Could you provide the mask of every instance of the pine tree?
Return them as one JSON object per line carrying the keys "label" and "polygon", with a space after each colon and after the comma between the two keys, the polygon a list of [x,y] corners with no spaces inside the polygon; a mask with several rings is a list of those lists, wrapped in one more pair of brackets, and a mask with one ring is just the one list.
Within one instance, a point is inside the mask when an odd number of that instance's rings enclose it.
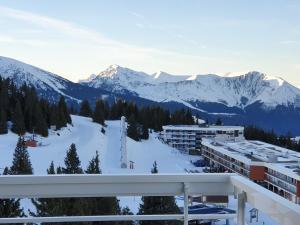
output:
{"label": "pine tree", "polygon": [[49,125],[52,125],[56,126],[56,129],[61,129],[59,128],[63,127],[63,124],[60,124],[59,120],[58,111],[58,107],[57,107],[53,105],[50,109],[49,112],[50,110],[49,115]]}
{"label": "pine tree", "polygon": [[[180,213],[180,211],[173,196],[161,196],[157,197],[157,196],[153,197],[145,196],[147,197],[142,197],[142,202],[140,206],[138,214],[141,215],[162,214],[176,214]],[[139,224],[142,225],[179,225],[183,223],[179,221],[178,221],[140,221]],[[157,165],[156,161],[155,161],[151,170],[151,173],[155,174],[158,173]]]}
{"label": "pine tree", "polygon": [[[20,199],[0,199],[0,215],[1,217],[12,218],[19,217],[23,217],[25,216],[23,210],[20,205]],[[9,173],[9,169],[6,167],[4,170],[3,175],[8,175]]]}
{"label": "pine tree", "polygon": [[22,88],[25,94],[24,105],[24,119],[26,130],[30,132],[33,132],[35,123],[34,118],[35,111],[35,107],[37,103],[37,97],[34,89],[33,88],[29,89],[28,88],[26,85],[23,85]]}
{"label": "pine tree", "polygon": [[[60,208],[59,208],[61,201],[61,199],[53,199],[47,198],[43,199],[33,199],[31,200],[32,202],[35,207],[35,212],[30,211],[30,215],[33,216],[45,217],[50,216],[61,215],[59,214]],[[49,168],[47,169],[47,173],[48,175],[52,175],[55,174],[55,169],[53,161],[52,161]],[[47,223],[43,223],[43,225],[49,224]]]}
{"label": "pine tree", "polygon": [[137,141],[139,141],[140,140],[137,128],[137,125],[134,115],[131,115],[128,120],[127,136]]}
{"label": "pine tree", "polygon": [[64,161],[65,162],[65,166],[62,170],[64,174],[82,174],[83,172],[82,168],[81,167],[81,163],[79,157],[77,153],[76,145],[73,142],[70,147],[68,151],[67,150],[67,155]]}
{"label": "pine tree", "polygon": [[104,103],[102,100],[97,100],[96,103],[92,118],[93,118],[93,122],[94,122],[104,125],[105,108]]}
{"label": "pine tree", "polygon": [[100,163],[98,151],[96,151],[96,156],[90,161],[86,171],[87,174],[101,174],[100,165]]}
{"label": "pine tree", "polygon": [[6,134],[8,132],[7,123],[7,116],[5,110],[1,109],[0,112],[0,134]]}
{"label": "pine tree", "polygon": [[215,123],[215,125],[220,126],[223,124],[221,119],[222,118],[218,117]]}
{"label": "pine tree", "polygon": [[[56,199],[38,199],[32,201],[36,208],[36,213],[32,212],[31,213],[32,216],[57,216],[66,215],[64,216],[84,215],[84,202],[86,201],[81,198],[58,198]],[[76,148],[75,144],[72,144],[67,152],[65,159],[65,165],[63,168],[59,167],[57,169],[57,174],[82,174],[83,172],[80,160],[77,154]],[[54,164],[52,161],[48,170],[47,169],[48,174],[55,174]],[[77,223],[57,223],[57,225],[73,225]],[[89,225],[89,223],[81,223],[85,225]],[[46,224],[49,225],[51,224]]]}
{"label": "pine tree", "polygon": [[32,166],[30,160],[29,154],[26,147],[24,139],[21,137],[19,137],[16,148],[15,147],[15,152],[14,152],[12,165],[10,169],[9,173],[13,175],[22,175],[33,174],[33,171]]}
{"label": "pine tree", "polygon": [[52,160],[51,163],[48,169],[47,170],[47,174],[49,175],[53,174],[51,175],[55,174],[55,168],[54,163]]}
{"label": "pine tree", "polygon": [[149,137],[149,130],[147,126],[146,125],[142,125],[142,132],[141,139],[147,140]]}
{"label": "pine tree", "polygon": [[87,117],[91,117],[92,115],[92,111],[90,107],[89,102],[86,100],[84,100],[81,102],[80,111],[79,115],[82,116]]}
{"label": "pine tree", "polygon": [[[119,214],[120,208],[119,203],[116,197],[95,197],[91,198],[87,198],[81,199],[80,203],[83,210],[81,211],[82,215],[110,215]],[[96,156],[91,159],[93,160],[90,161],[86,171],[87,174],[101,174],[100,165],[99,155],[96,151]],[[121,225],[121,223],[113,222],[109,223],[101,222],[92,222],[91,225],[102,225],[106,224],[113,225]]]}
{"label": "pine tree", "polygon": [[71,117],[67,108],[64,97],[62,96],[61,96],[57,106],[54,106],[51,111],[50,116],[50,121],[51,125],[56,125],[56,128],[59,129],[63,127],[66,127],[68,123],[71,124],[72,122]]}
{"label": "pine tree", "polygon": [[12,131],[17,134],[22,135],[25,133],[25,127],[23,114],[20,102],[18,101],[17,100],[15,107],[12,118],[13,125],[12,127]]}
{"label": "pine tree", "polygon": [[155,161],[154,160],[153,167],[151,170],[152,175],[153,174],[157,174],[158,173],[157,162]]}
{"label": "pine tree", "polygon": [[[127,205],[126,207],[122,208],[121,213],[121,215],[134,215],[131,211]],[[124,221],[122,222],[121,222],[117,225],[135,225],[135,222],[133,221]]]}
{"label": "pine tree", "polygon": [[45,119],[42,112],[41,108],[39,104],[36,104],[35,109],[34,124],[35,122],[34,130],[36,133],[42,135],[43,137],[47,137],[48,135],[48,127]]}

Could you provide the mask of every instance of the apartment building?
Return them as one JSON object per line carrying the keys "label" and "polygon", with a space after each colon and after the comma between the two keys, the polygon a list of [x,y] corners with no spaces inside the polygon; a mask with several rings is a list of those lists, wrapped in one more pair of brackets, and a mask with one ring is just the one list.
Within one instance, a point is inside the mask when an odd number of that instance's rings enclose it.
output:
{"label": "apartment building", "polygon": [[202,142],[201,153],[203,157],[207,160],[212,168],[217,168],[219,172],[234,172],[246,177],[285,198],[295,203],[300,204],[300,153],[283,148],[258,141],[246,141],[246,140],[235,142],[223,142],[211,139],[207,139],[203,138]]}
{"label": "apartment building", "polygon": [[238,126],[217,126],[181,125],[170,125],[166,126],[163,126],[163,130],[160,135],[160,137],[164,142],[173,147],[183,152],[189,153],[193,151],[200,151],[201,145],[201,139],[204,138],[214,139],[222,141],[239,141],[244,139],[244,127]]}

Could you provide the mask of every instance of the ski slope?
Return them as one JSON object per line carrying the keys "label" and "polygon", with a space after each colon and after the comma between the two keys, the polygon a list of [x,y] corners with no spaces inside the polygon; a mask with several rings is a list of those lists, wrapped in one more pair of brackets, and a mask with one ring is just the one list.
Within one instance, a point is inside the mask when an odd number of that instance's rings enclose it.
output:
{"label": "ski slope", "polygon": [[[36,175],[46,174],[46,171],[52,161],[54,160],[55,166],[63,166],[66,153],[72,143],[75,143],[77,148],[78,154],[82,163],[83,168],[86,168],[88,162],[95,154],[96,150],[99,151],[105,147],[105,138],[101,131],[101,126],[91,122],[91,119],[77,116],[72,116],[73,125],[56,132],[49,131],[49,137],[43,138],[38,136],[37,140],[44,146],[40,146],[33,148],[29,146],[28,150],[33,168]],[[13,158],[13,154],[18,138],[16,134],[10,133],[6,135],[0,135],[0,168],[4,168],[6,166],[10,166]]]}
{"label": "ski slope", "polygon": [[159,172],[164,173],[180,173],[185,172],[185,169],[193,169],[194,167],[190,162],[190,160],[200,158],[196,156],[184,155],[178,151],[160,142],[157,138],[157,134],[153,133],[150,136],[148,140],[137,142],[127,137],[127,143],[128,161],[134,161],[134,169],[120,169],[120,160],[121,156],[120,151],[120,144],[121,136],[120,125],[120,121],[107,121],[108,126],[106,131],[107,139],[107,146],[102,153],[103,162],[102,167],[103,173],[150,173],[154,161],[156,161],[158,165]]}
{"label": "ski slope", "polygon": [[[185,169],[193,169],[194,167],[189,161],[198,157],[193,156],[183,155],[176,150],[162,143],[156,138],[156,134],[151,134],[149,140],[137,142],[127,137],[128,160],[134,161],[135,169],[121,169],[120,166],[120,121],[106,121],[107,126],[105,135],[101,133],[102,126],[92,122],[90,118],[76,116],[72,116],[73,126],[69,126],[57,132],[51,132],[48,138],[37,137],[37,140],[43,145],[33,148],[29,146],[28,150],[34,171],[34,174],[39,175],[45,174],[52,160],[56,166],[63,166],[67,150],[72,143],[76,144],[78,154],[84,169],[87,167],[89,161],[95,154],[97,150],[100,155],[101,166],[102,172],[106,174],[113,173],[150,173],[153,162],[157,160],[159,172],[176,173],[185,171]],[[18,139],[17,135],[11,133],[4,135],[0,135],[0,168],[11,165],[12,160],[15,147]]]}

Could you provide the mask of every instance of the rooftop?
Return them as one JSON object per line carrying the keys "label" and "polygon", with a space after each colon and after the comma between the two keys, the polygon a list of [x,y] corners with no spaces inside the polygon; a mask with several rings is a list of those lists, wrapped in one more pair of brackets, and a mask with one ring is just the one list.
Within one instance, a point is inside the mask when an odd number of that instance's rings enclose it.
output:
{"label": "rooftop", "polygon": [[284,148],[266,143],[259,141],[254,140],[254,141],[245,140],[237,142],[220,142],[209,139],[203,139],[202,143],[211,148],[247,164],[250,165],[263,165],[271,169],[276,170],[293,178],[300,180],[300,153]]}
{"label": "rooftop", "polygon": [[208,126],[198,125],[167,125],[162,127],[164,128],[162,129],[182,130],[244,130],[244,127],[240,126],[220,126],[212,125]]}

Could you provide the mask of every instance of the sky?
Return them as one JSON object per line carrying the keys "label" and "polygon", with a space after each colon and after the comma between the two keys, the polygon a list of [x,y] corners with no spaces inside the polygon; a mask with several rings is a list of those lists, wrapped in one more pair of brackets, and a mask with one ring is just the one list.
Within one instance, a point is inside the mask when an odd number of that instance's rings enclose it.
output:
{"label": "sky", "polygon": [[151,1],[131,0],[63,0],[25,0],[0,0],[0,55],[17,59],[53,72],[73,81],[85,78],[92,74],[97,74],[112,64],[116,64],[136,70],[151,73],[162,71],[179,75],[188,75],[214,73],[221,74],[233,73],[237,74],[249,71],[260,71],[269,75],[282,77],[300,88],[300,1],[278,0],[254,0],[250,1],[242,0],[155,0]]}

